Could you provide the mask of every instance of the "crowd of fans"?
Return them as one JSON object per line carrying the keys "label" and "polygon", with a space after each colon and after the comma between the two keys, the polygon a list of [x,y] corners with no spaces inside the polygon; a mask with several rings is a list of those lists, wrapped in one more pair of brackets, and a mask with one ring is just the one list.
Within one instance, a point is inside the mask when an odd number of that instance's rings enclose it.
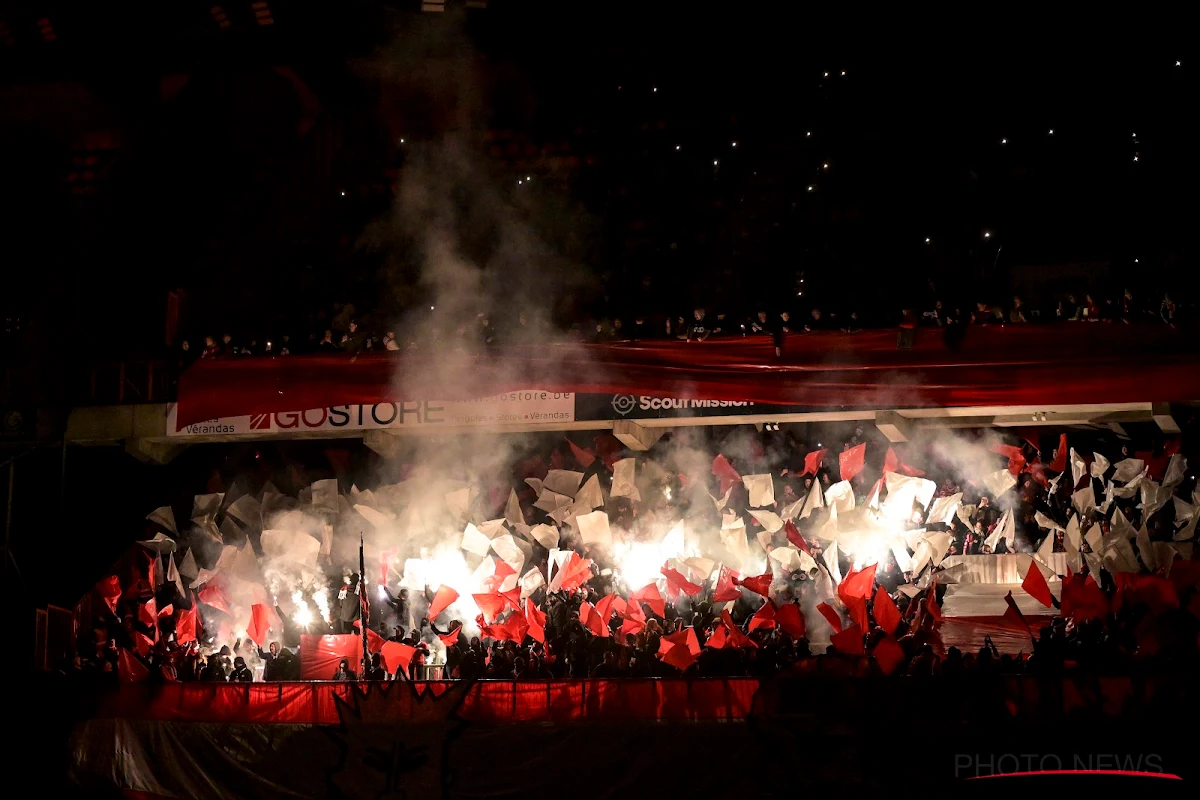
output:
{"label": "crowd of fans", "polygon": [[[656,312],[642,314],[610,315],[571,325],[566,333],[572,340],[598,342],[673,339],[699,341],[714,337],[781,336],[786,333],[833,331],[851,334],[866,328],[933,326],[951,329],[955,326],[1071,322],[1132,324],[1150,322],[1175,326],[1182,313],[1169,294],[1152,303],[1126,289],[1119,296],[1067,295],[1044,307],[1027,304],[1015,295],[1007,305],[981,301],[969,308],[935,299],[927,309],[905,309],[893,319],[864,319],[857,310],[828,311],[814,305],[802,312],[757,310],[749,316],[697,307],[687,316]],[[544,340],[546,334],[523,313],[501,320],[481,311],[475,318],[444,325],[436,316],[398,331],[388,327],[363,328],[356,317],[354,306],[338,306],[336,315],[316,314],[308,334],[299,340],[286,333],[274,338],[267,336],[206,335],[201,342],[189,339],[180,343],[179,361],[185,366],[198,359],[252,356],[281,356],[306,353],[344,353],[350,355],[373,351],[416,350],[436,342],[521,343]]]}
{"label": "crowd of fans", "polygon": [[[694,576],[695,592],[663,593],[662,607],[634,598],[608,551],[587,544],[564,525],[559,548],[571,548],[590,566],[585,583],[560,592],[538,588],[529,597],[535,610],[514,608],[506,622],[475,620],[480,634],[467,638],[459,620],[426,617],[435,594],[385,586],[386,597],[366,592],[371,658],[364,679],[411,677],[509,679],[772,675],[816,670],[850,674],[929,674],[967,671],[1045,674],[1075,668],[1092,671],[1194,667],[1200,630],[1200,573],[1193,558],[1196,477],[1183,472],[1179,438],[1160,441],[1143,452],[1118,442],[1096,445],[1107,452],[1087,457],[1080,475],[1074,448],[1068,461],[1065,437],[1039,444],[1025,440],[996,447],[996,470],[1014,472],[1015,485],[998,492],[962,476],[960,467],[926,453],[906,453],[904,459],[859,426],[839,441],[843,454],[866,444],[865,466],[849,479],[858,508],[872,504],[886,471],[922,472],[937,484],[936,498],[963,494],[960,508],[947,522],[931,522],[919,507],[905,528],[943,530],[951,535],[947,555],[1064,552],[1069,518],[1078,512],[1081,538],[1077,574],[1063,577],[1060,614],[1013,621],[1033,639],[1021,654],[1001,653],[990,641],[976,653],[945,646],[939,634],[940,564],[907,571],[892,552],[878,561],[856,614],[852,599],[820,594],[834,565],[826,558],[823,513],[806,514],[767,534],[773,547],[793,545],[813,558],[813,569],[790,571],[771,559],[766,576],[742,577],[732,605],[714,601],[731,587],[717,574]],[[169,583],[123,596],[113,615],[98,615],[63,668],[70,673],[119,674],[122,657],[136,659],[152,676],[177,680],[232,681],[298,679],[297,647],[301,633],[355,634],[363,613],[356,565],[338,569],[326,562],[332,617],[301,630],[276,606],[283,631],[264,649],[245,638],[218,647],[210,635],[177,645],[169,622],[144,614],[146,596],[155,596],[158,608],[186,602]],[[846,476],[838,455],[784,433],[752,439],[749,450],[723,461],[743,474],[772,474],[776,501],[765,509],[778,513],[809,496],[815,483],[827,489]],[[632,532],[687,515],[693,503],[719,527],[721,512],[676,471],[668,454],[654,468],[653,488],[636,502],[625,496],[610,497],[605,508],[614,527]],[[587,451],[565,441],[549,453],[523,458],[512,476],[519,480],[550,468],[583,470],[611,484],[613,455],[599,437]],[[1094,526],[1106,540],[1121,523],[1144,532],[1147,547],[1130,548],[1136,573],[1098,569],[1089,533]],[[1127,458],[1144,464],[1130,491],[1112,480]],[[527,491],[519,499],[528,524],[549,521]],[[346,660],[328,680],[358,678],[364,666]],[[846,587],[854,571],[852,558],[842,551],[834,561]],[[529,564],[547,571],[549,551],[535,542]],[[750,546],[763,541],[764,527],[748,518],[745,535]],[[1098,503],[1080,510],[1076,493],[1090,485]],[[746,505],[744,488],[734,483],[728,509]],[[1013,521],[1013,536],[998,535],[1006,517]],[[387,652],[404,654],[404,663],[387,663]],[[779,612],[791,604],[800,609],[799,619]],[[1067,597],[1068,590],[1087,597],[1086,603]],[[819,648],[809,641],[820,627]]]}

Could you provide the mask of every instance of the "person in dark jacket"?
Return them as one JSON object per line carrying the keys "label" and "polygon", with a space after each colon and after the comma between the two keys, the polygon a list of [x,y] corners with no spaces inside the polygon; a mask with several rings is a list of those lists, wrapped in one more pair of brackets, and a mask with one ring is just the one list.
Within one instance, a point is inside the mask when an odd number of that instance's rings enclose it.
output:
{"label": "person in dark jacket", "polygon": [[253,673],[248,667],[243,657],[239,656],[234,659],[234,667],[228,678],[228,682],[253,682]]}
{"label": "person in dark jacket", "polygon": [[357,675],[350,667],[348,659],[343,658],[339,663],[338,668],[332,676],[331,680],[336,681],[353,681],[357,679]]}

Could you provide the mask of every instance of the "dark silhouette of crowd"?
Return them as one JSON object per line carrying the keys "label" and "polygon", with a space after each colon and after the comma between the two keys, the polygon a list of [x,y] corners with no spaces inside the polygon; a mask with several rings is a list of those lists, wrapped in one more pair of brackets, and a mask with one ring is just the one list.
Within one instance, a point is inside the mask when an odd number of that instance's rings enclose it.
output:
{"label": "dark silhouette of crowd", "polygon": [[537,342],[555,338],[596,343],[664,339],[702,341],[712,338],[771,336],[828,331],[852,334],[868,328],[914,328],[920,326],[947,328],[951,337],[956,326],[1045,324],[1064,322],[1177,325],[1187,314],[1168,293],[1151,300],[1127,288],[1109,295],[1068,293],[1042,304],[1025,303],[1019,295],[1002,302],[980,300],[971,305],[939,299],[934,292],[925,307],[910,307],[890,315],[865,314],[841,301],[826,306],[796,303],[793,308],[764,304],[745,312],[696,305],[688,313],[605,311],[577,319],[557,330],[537,325],[525,312],[497,315],[482,309],[474,318],[443,320],[432,307],[428,316],[405,326],[363,322],[352,304],[338,304],[329,314],[323,310],[310,315],[309,321],[292,327],[303,334],[236,332],[210,333],[180,341],[177,358],[182,368],[199,359],[306,354],[343,354],[351,356],[366,352],[416,350],[439,346]]}

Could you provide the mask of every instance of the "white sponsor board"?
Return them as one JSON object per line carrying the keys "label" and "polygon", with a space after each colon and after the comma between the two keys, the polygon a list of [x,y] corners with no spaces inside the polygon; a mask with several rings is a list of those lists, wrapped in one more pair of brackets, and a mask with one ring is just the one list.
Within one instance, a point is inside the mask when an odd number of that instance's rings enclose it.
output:
{"label": "white sponsor board", "polygon": [[402,428],[481,427],[509,425],[554,424],[575,421],[575,394],[567,392],[553,392],[532,389],[502,393],[498,395],[466,401],[411,400],[370,405],[340,405],[317,409],[236,416],[203,421],[177,429],[177,407],[170,403],[167,418],[167,435],[174,437],[300,432],[307,431],[352,431]]}

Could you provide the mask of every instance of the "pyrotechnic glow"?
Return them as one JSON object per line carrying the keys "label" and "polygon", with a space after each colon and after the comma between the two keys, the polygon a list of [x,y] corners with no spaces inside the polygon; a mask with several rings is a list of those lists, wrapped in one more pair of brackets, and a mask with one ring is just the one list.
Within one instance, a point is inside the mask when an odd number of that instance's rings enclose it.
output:
{"label": "pyrotechnic glow", "polygon": [[440,546],[432,552],[422,548],[420,558],[405,559],[403,575],[400,585],[412,591],[423,592],[427,589],[434,591],[445,584],[458,592],[459,597],[448,609],[449,618],[460,620],[468,630],[475,630],[474,619],[481,612],[470,595],[483,591],[480,584],[469,567],[461,550],[447,546]]}
{"label": "pyrotechnic glow", "polygon": [[672,558],[682,560],[695,553],[687,553],[682,520],[674,525],[658,542],[619,541],[614,544],[613,556],[619,572],[625,580],[627,586],[634,590],[662,577],[661,570],[665,563]]}
{"label": "pyrotechnic glow", "polygon": [[331,624],[331,620],[330,609],[328,601],[327,593],[325,589],[318,589],[312,593],[312,599],[318,608],[322,618],[326,624]]}
{"label": "pyrotechnic glow", "polygon": [[385,600],[387,596],[386,587],[382,584],[378,586],[379,591],[377,593],[380,600]]}
{"label": "pyrotechnic glow", "polygon": [[663,493],[664,497],[668,502],[672,500],[672,491],[670,486],[665,486],[663,489]]}
{"label": "pyrotechnic glow", "polygon": [[296,610],[293,615],[293,620],[299,627],[306,628],[312,623],[312,613],[301,591],[294,591],[291,598],[296,607]]}
{"label": "pyrotechnic glow", "polygon": [[859,570],[872,564],[885,564],[893,544],[902,541],[898,536],[880,532],[878,533],[870,533],[860,536],[853,552],[853,569]]}

